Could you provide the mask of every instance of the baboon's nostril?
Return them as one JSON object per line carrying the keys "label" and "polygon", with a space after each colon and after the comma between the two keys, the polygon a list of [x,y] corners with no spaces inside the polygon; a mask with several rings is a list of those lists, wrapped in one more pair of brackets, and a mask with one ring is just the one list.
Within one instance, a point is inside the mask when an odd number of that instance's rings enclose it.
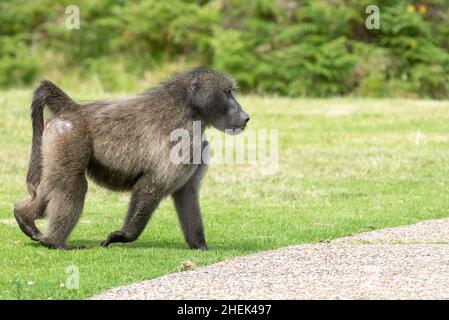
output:
{"label": "baboon's nostril", "polygon": [[250,117],[248,117],[245,119],[245,123],[249,123],[248,122],[250,119]]}

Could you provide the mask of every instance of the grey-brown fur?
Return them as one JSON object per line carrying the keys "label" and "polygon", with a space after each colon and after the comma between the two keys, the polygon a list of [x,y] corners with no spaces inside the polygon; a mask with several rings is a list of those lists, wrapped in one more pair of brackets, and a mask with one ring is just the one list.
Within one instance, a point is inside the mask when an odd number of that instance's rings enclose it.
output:
{"label": "grey-brown fur", "polygon": [[[21,230],[32,239],[52,248],[71,248],[66,243],[82,212],[87,186],[86,174],[98,184],[115,191],[131,191],[131,199],[123,227],[111,233],[101,245],[106,246],[114,242],[130,242],[138,238],[155,209],[164,197],[172,195],[186,241],[191,248],[207,249],[199,206],[199,190],[200,182],[207,168],[207,164],[175,164],[169,159],[171,149],[175,143],[170,140],[170,134],[174,129],[184,128],[192,135],[194,121],[202,121],[202,130],[211,125],[219,129],[244,129],[249,118],[232,95],[233,80],[207,68],[199,68],[178,76],[158,87],[128,99],[101,101],[80,105],[68,97],[64,92],[49,81],[43,81],[34,94],[31,108],[33,127],[33,141],[27,180],[29,195],[16,204],[14,213]],[[45,234],[39,231],[34,221],[45,216],[49,219]],[[43,107],[47,105],[53,115],[44,126]],[[198,148],[204,148],[208,143],[204,143]]]}

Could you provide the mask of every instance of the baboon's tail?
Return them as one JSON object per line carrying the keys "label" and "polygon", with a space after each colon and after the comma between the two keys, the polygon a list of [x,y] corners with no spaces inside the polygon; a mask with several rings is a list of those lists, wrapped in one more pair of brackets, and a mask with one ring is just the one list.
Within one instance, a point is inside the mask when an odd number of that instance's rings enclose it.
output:
{"label": "baboon's tail", "polygon": [[77,108],[78,106],[68,95],[50,81],[44,80],[34,92],[31,107],[32,129],[33,133],[32,138],[32,146],[27,178],[27,188],[30,195],[34,198],[36,195],[36,189],[40,182],[42,171],[42,157],[41,153],[43,129],[44,129],[44,107],[48,106],[52,113],[56,114]]}

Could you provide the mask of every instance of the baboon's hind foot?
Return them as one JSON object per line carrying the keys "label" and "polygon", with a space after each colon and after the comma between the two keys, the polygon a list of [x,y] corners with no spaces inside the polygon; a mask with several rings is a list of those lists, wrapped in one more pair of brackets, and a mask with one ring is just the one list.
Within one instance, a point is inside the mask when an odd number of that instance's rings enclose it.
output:
{"label": "baboon's hind foot", "polygon": [[15,209],[14,207],[14,215],[17,222],[19,226],[23,233],[35,241],[39,241],[39,240],[42,235],[38,228],[36,226],[33,219],[29,216],[28,216],[20,209],[16,207]]}
{"label": "baboon's hind foot", "polygon": [[87,247],[83,245],[79,246],[71,246],[64,243],[54,243],[43,238],[39,240],[40,243],[46,247],[52,249],[71,250],[79,250],[84,249]]}

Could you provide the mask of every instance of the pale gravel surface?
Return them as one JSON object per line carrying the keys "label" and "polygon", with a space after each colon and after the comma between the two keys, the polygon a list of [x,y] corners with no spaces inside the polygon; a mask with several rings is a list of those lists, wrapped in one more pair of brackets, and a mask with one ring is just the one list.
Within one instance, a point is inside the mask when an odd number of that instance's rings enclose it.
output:
{"label": "pale gravel surface", "polygon": [[113,289],[92,298],[95,299],[449,299],[449,218],[422,222],[404,227],[383,229],[334,240],[330,243],[297,245],[271,251],[252,254],[190,271],[172,274],[156,279]]}
{"label": "pale gravel surface", "polygon": [[369,243],[373,242],[378,243],[384,242],[389,243],[444,243],[449,244],[449,219],[439,219],[437,220],[431,220],[419,222],[415,224],[403,227],[389,228],[359,234],[349,237],[340,238],[333,241],[333,243]]}

